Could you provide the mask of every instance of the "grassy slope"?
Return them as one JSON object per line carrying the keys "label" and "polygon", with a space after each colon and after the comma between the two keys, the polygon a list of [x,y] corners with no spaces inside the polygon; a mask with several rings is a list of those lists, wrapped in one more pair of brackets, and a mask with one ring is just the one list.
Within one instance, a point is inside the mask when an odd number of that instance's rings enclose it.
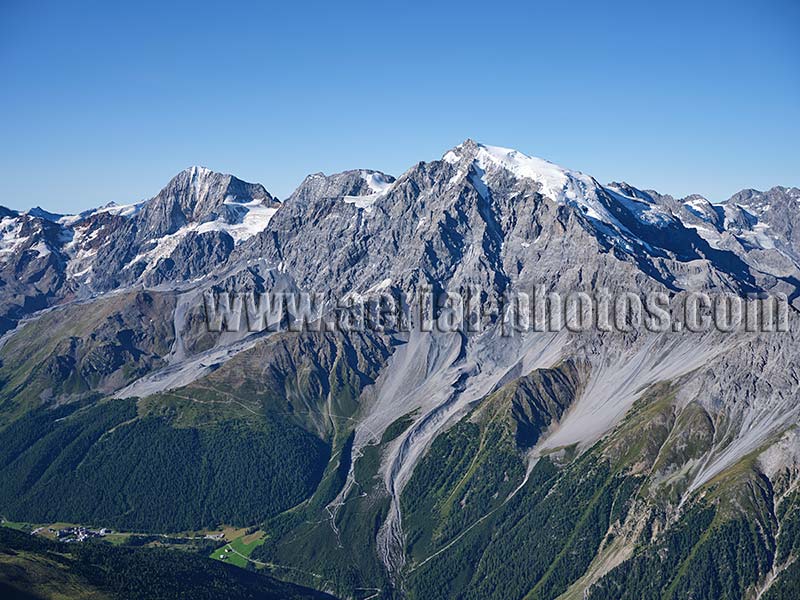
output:
{"label": "grassy slope", "polygon": [[95,302],[90,305],[78,304],[66,306],[50,312],[26,324],[4,344],[0,355],[0,428],[50,398],[65,397],[74,398],[89,395],[98,390],[115,389],[161,364],[161,358],[169,352],[173,338],[171,321],[164,318],[174,307],[174,299],[166,294],[140,292],[113,296]]}
{"label": "grassy slope", "polygon": [[256,532],[239,536],[224,546],[216,549],[210,553],[209,558],[216,560],[222,560],[237,567],[244,568],[248,566],[248,559],[253,551],[265,541],[263,531],[256,531]]}

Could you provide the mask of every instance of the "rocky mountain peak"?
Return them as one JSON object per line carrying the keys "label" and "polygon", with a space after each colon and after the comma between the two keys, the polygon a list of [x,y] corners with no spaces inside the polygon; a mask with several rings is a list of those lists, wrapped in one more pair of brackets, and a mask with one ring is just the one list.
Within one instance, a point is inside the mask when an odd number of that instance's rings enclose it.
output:
{"label": "rocky mountain peak", "polygon": [[203,167],[190,167],[180,172],[152,199],[145,204],[137,217],[138,238],[142,239],[158,237],[175,232],[190,223],[199,223],[221,218],[226,221],[236,220],[240,212],[235,205],[254,204],[269,206],[276,204],[276,200],[261,184],[245,182],[231,175],[215,172]]}
{"label": "rocky mountain peak", "polygon": [[31,216],[41,218],[53,222],[57,222],[63,215],[50,212],[38,206],[36,206],[27,211],[27,214]]}
{"label": "rocky mountain peak", "polygon": [[770,205],[795,205],[800,203],[800,189],[792,187],[775,186],[766,191],[761,191],[753,189],[746,189],[739,191],[726,201],[726,204],[733,205],[739,205],[745,207],[765,208]]}
{"label": "rocky mountain peak", "polygon": [[[110,205],[74,216],[62,216],[35,209],[23,216],[48,229],[48,246],[65,252],[67,278],[101,291],[141,281],[151,286],[192,279],[223,265],[244,265],[255,259],[272,261],[304,288],[324,288],[332,278],[341,281],[341,290],[365,289],[386,279],[389,258],[399,265],[396,274],[420,272],[437,281],[497,281],[499,290],[514,278],[530,277],[557,244],[560,250],[552,259],[586,267],[590,249],[596,247],[634,265],[646,276],[679,290],[698,280],[735,287],[754,285],[750,267],[777,274],[794,273],[800,245],[796,188],[773,188],[765,193],[746,189],[726,203],[713,205],[699,195],[680,199],[637,188],[623,181],[600,185],[593,177],[511,149],[466,139],[437,160],[415,164],[398,179],[376,170],[356,169],[332,174],[312,173],[281,205],[263,186],[197,165],[181,171],[152,199],[124,206]],[[7,246],[17,248],[16,241],[27,234],[16,221],[8,224]]]}
{"label": "rocky mountain peak", "polygon": [[647,202],[653,202],[655,199],[650,194],[635,187],[628,183],[623,181],[624,182],[612,182],[606,185],[605,187],[619,192],[626,196]]}
{"label": "rocky mountain peak", "polygon": [[367,196],[381,192],[395,181],[395,177],[379,171],[367,169],[355,169],[329,175],[320,172],[307,176],[287,200],[287,203],[295,205],[306,205],[312,200]]}
{"label": "rocky mountain peak", "polygon": [[488,145],[469,139],[444,154],[442,160],[452,165],[472,165],[477,168],[484,182],[491,181],[503,176],[535,182],[542,195],[558,203],[582,203],[581,199],[595,198],[602,188],[593,178],[578,171],[570,170],[544,159],[527,155],[515,149]]}
{"label": "rocky mountain peak", "polygon": [[157,202],[161,200],[176,201],[186,216],[191,220],[197,220],[201,218],[211,209],[218,206],[224,202],[231,203],[244,203],[259,200],[273,203],[274,199],[261,184],[245,182],[231,175],[215,172],[204,167],[194,166],[182,171],[171,180],[152,201]]}
{"label": "rocky mountain peak", "polygon": [[17,217],[19,213],[18,212],[4,206],[0,205],[0,218]]}

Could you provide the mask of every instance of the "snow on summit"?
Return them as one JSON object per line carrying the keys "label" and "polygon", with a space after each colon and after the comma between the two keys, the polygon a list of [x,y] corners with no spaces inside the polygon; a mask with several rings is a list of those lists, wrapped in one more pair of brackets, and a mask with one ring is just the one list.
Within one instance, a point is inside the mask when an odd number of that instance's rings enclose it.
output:
{"label": "snow on summit", "polygon": [[387,192],[394,181],[384,174],[379,172],[361,171],[360,175],[372,193],[368,194],[351,196],[345,196],[343,199],[344,203],[353,204],[358,208],[363,210],[368,214],[372,212],[373,206],[381,196]]}
{"label": "snow on summit", "polygon": [[516,177],[530,179],[539,183],[543,194],[557,201],[568,199],[573,200],[586,195],[588,191],[597,187],[597,183],[590,177],[580,172],[568,170],[546,160],[526,155],[516,150],[501,147],[478,144],[477,162],[484,170],[488,170],[493,164],[512,172]]}
{"label": "snow on summit", "polygon": [[515,178],[532,180],[538,184],[542,195],[558,203],[576,206],[590,218],[605,225],[612,225],[620,229],[625,229],[600,200],[600,196],[605,190],[595,179],[581,172],[570,170],[543,159],[527,155],[517,150],[478,143],[468,140],[444,155],[443,160],[455,165],[467,157],[483,171],[482,182],[489,187],[487,176],[500,169],[510,172]]}

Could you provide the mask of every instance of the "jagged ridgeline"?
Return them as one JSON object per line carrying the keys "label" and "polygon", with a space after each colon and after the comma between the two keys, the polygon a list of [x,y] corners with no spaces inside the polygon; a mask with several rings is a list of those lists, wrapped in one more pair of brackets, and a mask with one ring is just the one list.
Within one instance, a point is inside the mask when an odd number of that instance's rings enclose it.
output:
{"label": "jagged ridgeline", "polygon": [[[265,532],[241,561],[260,573],[232,584],[246,597],[282,580],[347,599],[794,598],[800,594],[799,401],[800,189],[776,187],[765,192],[746,190],[719,204],[697,196],[679,199],[619,183],[601,185],[591,177],[515,151],[465,141],[438,160],[418,163],[397,178],[370,170],[310,175],[289,198],[277,200],[262,186],[197,167],[182,172],[151,200],[68,215],[0,208],[0,516],[36,525],[73,523],[155,535],[239,526]],[[478,290],[485,306],[537,285],[553,292],[663,293],[673,299],[697,292],[751,297],[784,295],[788,302],[788,331],[515,331],[511,336],[491,310],[481,331],[370,329],[355,331],[209,331],[203,306],[207,293],[314,292],[327,308],[343,298],[369,299],[385,293],[410,300],[425,290]],[[94,545],[62,551],[59,545],[29,546],[5,536],[0,554],[0,580],[5,586],[57,573],[98,597],[119,595],[102,574],[124,562],[126,574],[170,559]],[[212,573],[211,588],[243,571],[229,565]],[[194,557],[179,569],[204,570]],[[154,577],[170,582],[168,568]]]}

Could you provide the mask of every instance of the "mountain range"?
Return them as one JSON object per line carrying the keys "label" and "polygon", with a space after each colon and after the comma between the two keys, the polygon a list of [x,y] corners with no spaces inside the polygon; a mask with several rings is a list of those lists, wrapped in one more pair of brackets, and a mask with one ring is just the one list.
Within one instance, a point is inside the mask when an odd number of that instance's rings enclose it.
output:
{"label": "mountain range", "polygon": [[[265,187],[195,166],[179,173],[152,199],[124,206],[112,204],[72,216],[0,207],[0,512],[11,521],[83,523],[136,532],[171,533],[225,525],[261,528],[266,534],[250,558],[270,575],[344,598],[564,598],[794,598],[800,591],[800,440],[797,429],[800,412],[800,188],[744,190],[717,204],[697,195],[680,198],[594,178],[509,149],[465,141],[434,161],[417,163],[397,177],[369,169],[309,175],[287,199],[274,198]],[[531,331],[505,336],[497,313],[480,332],[376,329],[363,331],[209,331],[203,301],[206,293],[315,292],[329,308],[344,297],[370,298],[386,292],[409,299],[426,290],[478,289],[486,306],[538,285],[554,292],[662,293],[674,299],[694,293],[787,299],[788,331]]]}

